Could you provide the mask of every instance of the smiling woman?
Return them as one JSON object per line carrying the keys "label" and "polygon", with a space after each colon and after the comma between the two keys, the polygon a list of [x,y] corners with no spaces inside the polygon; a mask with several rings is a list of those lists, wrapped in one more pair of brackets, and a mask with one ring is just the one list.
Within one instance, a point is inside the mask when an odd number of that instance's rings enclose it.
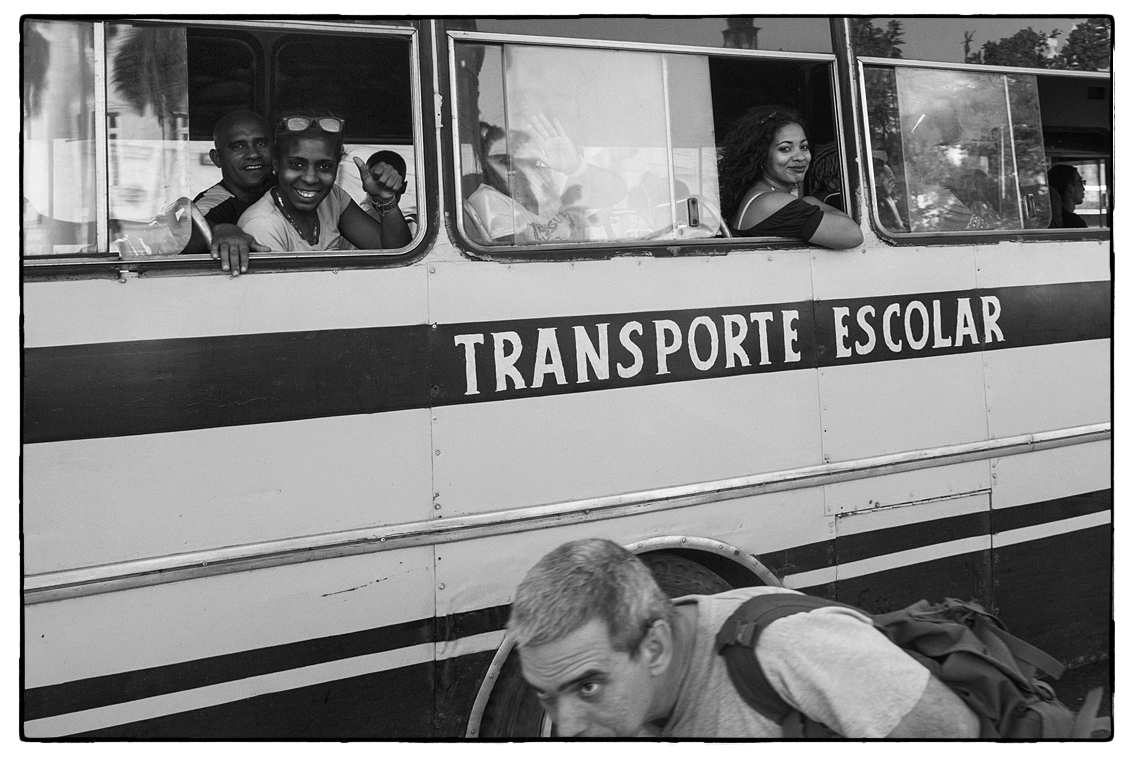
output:
{"label": "smiling woman", "polygon": [[306,109],[307,114],[290,114],[278,121],[273,153],[273,166],[277,179],[276,185],[240,217],[239,226],[271,251],[316,251],[399,248],[410,242],[411,235],[397,203],[396,191],[403,182],[396,170],[384,162],[378,162],[371,168],[355,157],[363,188],[373,205],[369,214],[353,201],[348,193],[336,185],[339,162],[343,154],[344,120],[317,109]]}
{"label": "smiling woman", "polygon": [[719,174],[722,190],[722,208],[736,234],[742,236],[770,235],[797,239],[836,249],[846,249],[862,244],[862,234],[856,222],[841,211],[811,196],[802,196],[801,190],[812,159],[811,147],[802,118],[787,108],[760,106],[748,111],[734,123],[723,145],[719,162]]}

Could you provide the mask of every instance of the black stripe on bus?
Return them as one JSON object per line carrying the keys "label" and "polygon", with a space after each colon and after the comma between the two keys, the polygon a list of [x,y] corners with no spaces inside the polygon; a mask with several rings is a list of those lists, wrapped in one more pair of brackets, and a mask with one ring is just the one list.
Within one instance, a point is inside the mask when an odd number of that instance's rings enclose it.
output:
{"label": "black stripe on bus", "polygon": [[157,696],[251,677],[434,642],[434,618],[429,618],[351,633],[313,639],[184,662],[26,689],[23,694],[23,716],[26,721]]}
{"label": "black stripe on bus", "polygon": [[990,535],[990,514],[987,510],[880,529],[868,532],[837,535],[835,540],[837,563],[843,564],[960,539]]}
{"label": "black stripe on bus", "polygon": [[427,326],[426,325],[139,341],[25,349],[23,359],[23,441],[28,443],[140,434],[400,410],[424,406],[428,399]]}
{"label": "black stripe on bus", "polygon": [[434,664],[422,663],[264,694],[206,707],[169,714],[73,735],[69,739],[239,740],[428,739],[435,735],[433,711],[437,696]]}
{"label": "black stripe on bus", "polygon": [[[25,349],[24,354],[22,438],[30,443],[191,430],[513,399],[859,363],[886,361],[1106,338],[1111,336],[1111,282],[1091,282],[839,300],[503,321],[135,341]],[[599,349],[604,331],[610,348],[605,379],[584,362],[586,377],[579,375],[580,359]],[[740,332],[744,323],[741,353],[726,350],[726,332]],[[515,361],[496,368],[497,350],[503,358],[516,351]],[[679,342],[673,353],[659,352],[660,344]]]}
{"label": "black stripe on bus", "polygon": [[1031,504],[997,509],[992,514],[992,530],[996,533],[1053,522],[1074,517],[1088,515],[1113,509],[1112,488],[1084,494],[1048,500]]}

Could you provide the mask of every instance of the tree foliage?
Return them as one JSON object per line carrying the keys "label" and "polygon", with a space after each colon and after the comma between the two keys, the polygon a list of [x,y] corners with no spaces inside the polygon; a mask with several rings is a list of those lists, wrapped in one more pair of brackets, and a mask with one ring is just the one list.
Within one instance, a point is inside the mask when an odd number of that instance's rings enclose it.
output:
{"label": "tree foliage", "polygon": [[1111,26],[1109,18],[1090,18],[1074,27],[1059,55],[1060,68],[1088,71],[1102,71],[1111,69]]}
{"label": "tree foliage", "polygon": [[966,63],[1006,66],[1015,66],[1035,68],[1054,68],[1050,49],[1049,40],[1062,34],[1061,30],[1055,29],[1047,34],[1035,31],[1029,27],[999,41],[986,41],[979,51],[969,56]]}
{"label": "tree foliage", "polygon": [[898,46],[904,45],[902,23],[893,19],[888,22],[885,29],[875,26],[870,18],[856,18],[851,20],[851,32],[853,45],[857,55],[890,58],[902,58],[902,51]]}
{"label": "tree foliage", "polygon": [[1001,40],[985,42],[977,52],[966,56],[966,63],[1056,69],[1071,69],[1089,71],[1109,70],[1111,65],[1111,27],[1109,18],[1096,17],[1077,24],[1069,34],[1065,44],[1058,53],[1054,53],[1051,41],[1062,35],[1062,30],[1054,29],[1050,32],[1036,31],[1029,27]]}

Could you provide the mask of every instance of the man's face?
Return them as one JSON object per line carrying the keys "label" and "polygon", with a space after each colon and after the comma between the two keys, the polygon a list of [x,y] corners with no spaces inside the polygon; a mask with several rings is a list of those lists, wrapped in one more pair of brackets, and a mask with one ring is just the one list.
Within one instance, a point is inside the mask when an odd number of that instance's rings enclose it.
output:
{"label": "man's face", "polygon": [[271,172],[271,141],[267,126],[254,120],[239,120],[232,125],[225,135],[218,136],[218,147],[210,152],[213,163],[220,168],[226,184],[235,192],[249,194],[259,189]]}
{"label": "man's face", "polygon": [[593,620],[559,640],[521,650],[520,659],[524,678],[535,690],[545,710],[551,717],[559,736],[614,737],[634,737],[642,731],[651,711],[654,687],[644,642],[633,656],[612,647],[606,624]]}
{"label": "man's face", "polygon": [[1085,183],[1079,173],[1076,173],[1072,181],[1069,185],[1069,190],[1075,205],[1083,204],[1085,196]]}

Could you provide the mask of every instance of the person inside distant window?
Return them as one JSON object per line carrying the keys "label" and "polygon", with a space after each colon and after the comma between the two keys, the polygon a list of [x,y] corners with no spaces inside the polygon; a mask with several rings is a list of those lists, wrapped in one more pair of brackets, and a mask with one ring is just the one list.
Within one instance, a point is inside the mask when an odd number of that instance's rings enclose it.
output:
{"label": "person inside distant window", "polygon": [[[395,197],[396,204],[408,188],[407,173],[407,165],[405,159],[396,152],[388,150],[375,151],[367,160],[366,165],[368,171],[372,171],[381,163],[393,168],[401,180],[401,186],[396,190]],[[359,205],[363,210],[372,215],[377,210],[369,197]],[[415,215],[403,215],[412,233],[416,230],[417,220]]]}
{"label": "person inside distant window", "polygon": [[1085,194],[1085,183],[1075,167],[1065,164],[1056,164],[1048,172],[1048,180],[1051,203],[1051,217],[1050,228],[1088,228],[1087,222],[1074,211],[1077,206],[1083,203]]}

